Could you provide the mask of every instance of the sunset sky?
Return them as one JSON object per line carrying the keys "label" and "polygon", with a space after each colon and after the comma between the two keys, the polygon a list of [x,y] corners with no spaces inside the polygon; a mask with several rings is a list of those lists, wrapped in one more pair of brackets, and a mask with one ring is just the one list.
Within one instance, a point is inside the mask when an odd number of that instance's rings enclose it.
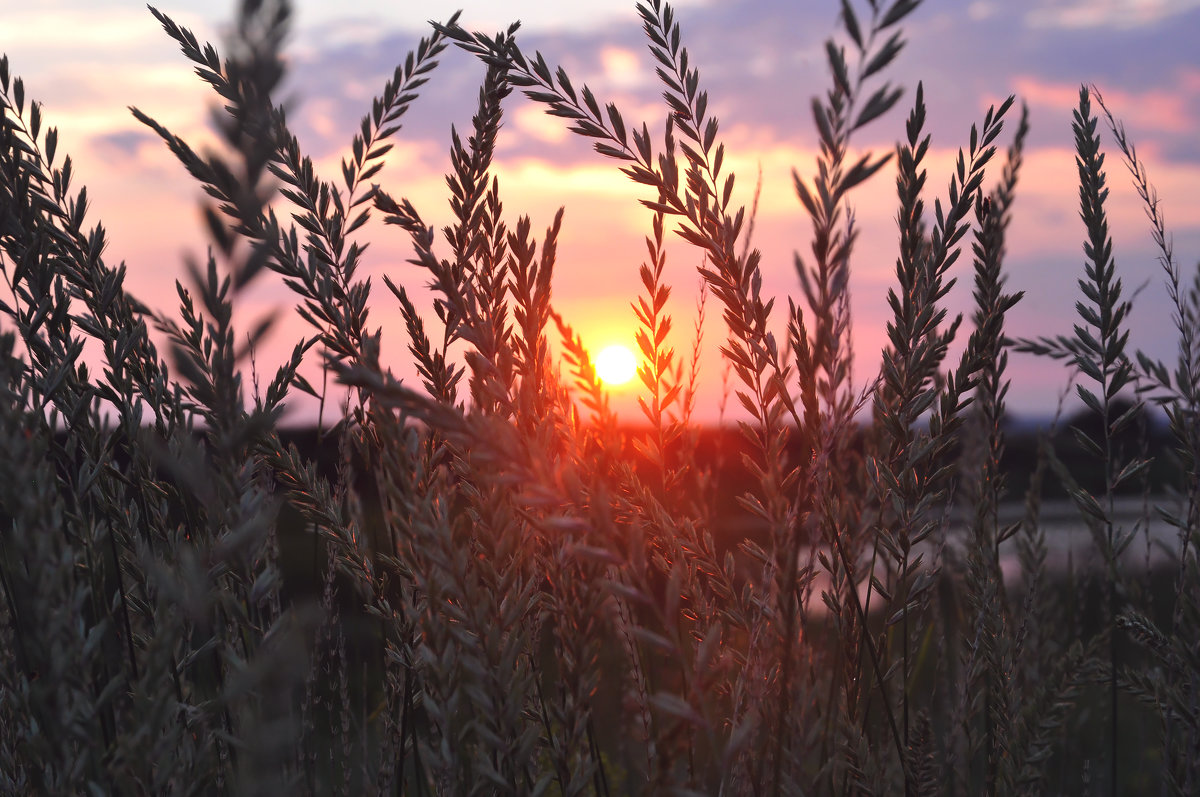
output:
{"label": "sunset sky", "polygon": [[[1008,245],[1009,286],[1028,294],[1010,315],[1009,334],[1028,336],[1070,333],[1083,258],[1070,122],[1081,82],[1095,83],[1128,130],[1158,189],[1179,262],[1191,269],[1200,249],[1200,0],[927,0],[907,21],[908,45],[886,76],[908,88],[900,106],[862,132],[856,146],[887,152],[900,136],[917,80],[925,83],[932,143],[928,200],[945,194],[952,156],[988,106],[1011,93],[1030,105],[1032,125]],[[152,307],[171,309],[184,256],[203,254],[197,187],[156,137],[132,118],[126,106],[135,105],[195,144],[212,140],[206,126],[213,97],[142,4],[131,0],[54,0],[35,4],[1,0],[0,47],[60,133],[59,152],[70,152],[92,199],[92,223],[102,220],[110,232],[109,263],[127,262],[132,292]],[[373,96],[435,18],[444,19],[461,4],[465,27],[493,32],[519,18],[523,50],[538,51],[622,110],[627,122],[662,123],[661,93],[633,2],[470,2],[297,2],[288,87],[294,131],[322,175],[341,184],[338,163]],[[810,227],[792,187],[791,168],[812,175],[816,142],[809,100],[828,86],[823,42],[837,26],[838,2],[772,0],[693,0],[676,4],[685,42],[721,125],[728,166],[739,175],[735,201],[749,204],[761,168],[762,192],[754,243],[764,252],[764,294],[799,299],[792,252],[808,253]],[[496,171],[511,226],[525,213],[543,231],[559,205],[567,206],[554,287],[555,305],[595,349],[620,341],[632,347],[636,320],[628,303],[637,295],[650,214],[636,202],[647,194],[541,108],[514,93],[507,106]],[[393,196],[410,198],[427,220],[440,226],[448,217],[446,183],[450,125],[468,128],[484,70],[471,56],[451,48],[406,118],[380,182]],[[851,198],[861,229],[852,280],[857,378],[860,384],[877,372],[897,248],[894,172],[886,170]],[[1111,137],[1106,137],[1115,255],[1128,294],[1144,284],[1133,313],[1133,345],[1164,359],[1174,352],[1173,325],[1149,226]],[[366,266],[377,288],[371,325],[383,327],[387,358],[398,374],[412,380],[400,316],[378,277],[384,274],[415,289],[428,280],[408,259],[408,239],[396,228],[372,222],[359,235],[371,244]],[[270,374],[308,327],[290,311],[296,302],[277,277],[268,275],[247,295],[243,325],[274,306],[287,313],[257,361]],[[1013,355],[1010,407],[1025,417],[1051,412],[1067,376],[1063,366]],[[677,351],[686,356],[691,347],[700,255],[680,244],[673,246],[669,266]],[[234,3],[161,0],[160,9],[218,46]],[[721,394],[720,309],[709,300],[699,417],[715,421]],[[961,259],[952,309],[970,312],[970,260]],[[622,419],[637,420],[629,395],[616,396]],[[1006,145],[1020,113],[1016,108],[1000,144]],[[311,419],[312,408],[298,407],[293,422]]]}

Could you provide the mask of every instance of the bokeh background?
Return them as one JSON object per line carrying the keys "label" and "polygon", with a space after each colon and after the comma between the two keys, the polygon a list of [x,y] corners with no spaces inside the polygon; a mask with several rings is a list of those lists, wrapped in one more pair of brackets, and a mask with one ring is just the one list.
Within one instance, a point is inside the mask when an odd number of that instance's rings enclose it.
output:
{"label": "bokeh background", "polygon": [[[927,0],[905,23],[908,45],[884,77],[907,88],[898,107],[857,136],[859,150],[890,151],[898,140],[918,80],[924,81],[932,141],[928,200],[944,194],[955,152],[990,105],[1013,93],[1029,105],[1032,123],[1008,247],[1009,286],[1027,293],[1010,316],[1009,334],[1031,336],[1070,333],[1083,261],[1071,124],[1081,82],[1094,84],[1127,127],[1158,191],[1179,262],[1190,271],[1200,254],[1200,0]],[[34,4],[0,1],[0,48],[60,133],[59,151],[71,153],[92,201],[92,217],[110,230],[109,262],[128,264],[131,291],[152,307],[171,309],[185,258],[204,255],[200,191],[153,133],[135,122],[126,106],[139,107],[200,148],[215,141],[207,126],[215,99],[142,4],[133,0],[59,0]],[[339,162],[373,96],[429,26],[461,7],[464,27],[495,32],[520,19],[519,41],[526,52],[537,51],[622,110],[627,122],[662,127],[661,93],[633,2],[427,2],[299,0],[296,4],[286,95],[294,131],[324,177],[341,184]],[[794,193],[791,170],[811,176],[816,146],[810,99],[829,85],[823,42],[838,29],[839,3],[774,0],[691,0],[675,4],[685,41],[721,126],[728,167],[738,174],[736,201],[750,204],[761,172],[761,193],[753,241],[764,254],[764,293],[799,298],[792,253],[807,254],[811,228]],[[495,167],[511,227],[525,213],[543,230],[560,204],[567,207],[553,294],[557,308],[595,351],[615,341],[633,347],[633,311],[651,214],[636,202],[647,195],[558,120],[516,93],[508,104]],[[484,70],[472,57],[452,47],[408,114],[379,180],[392,196],[411,198],[426,220],[440,227],[448,219],[446,182],[450,127],[468,128]],[[860,232],[852,279],[857,381],[868,381],[878,369],[897,250],[894,171],[886,169],[851,197]],[[1176,342],[1162,275],[1143,210],[1109,136],[1109,206],[1118,269],[1134,302],[1132,344],[1158,357],[1171,358]],[[421,297],[426,275],[407,262],[411,249],[405,234],[374,219],[358,236],[370,244],[365,267],[377,286],[371,324],[384,328],[385,356],[399,376],[414,380],[399,312],[378,277],[386,273]],[[241,300],[245,328],[265,312],[280,311],[280,320],[255,360],[268,375],[308,330],[292,310],[295,301],[279,279],[267,274]],[[1050,415],[1067,382],[1067,368],[1026,355],[1013,355],[1010,410],[1026,421]],[[699,287],[697,251],[676,244],[668,266],[677,351],[686,358],[691,350]],[[722,414],[721,310],[710,299],[701,362],[697,418],[715,422]],[[163,0],[159,9],[219,46],[234,11],[234,3]],[[963,256],[950,302],[954,311],[970,313],[970,260]],[[622,419],[638,420],[631,387],[613,391]],[[296,400],[287,422],[303,425],[316,420],[316,405]],[[999,144],[1006,146],[1020,114],[1017,107]],[[737,417],[733,400],[724,418]]]}

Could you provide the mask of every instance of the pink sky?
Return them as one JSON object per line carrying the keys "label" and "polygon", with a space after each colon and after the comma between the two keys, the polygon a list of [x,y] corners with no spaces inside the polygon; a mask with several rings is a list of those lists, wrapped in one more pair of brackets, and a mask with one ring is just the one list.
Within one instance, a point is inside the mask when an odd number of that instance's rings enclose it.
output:
{"label": "pink sky", "polygon": [[[909,89],[899,107],[864,131],[858,145],[884,152],[900,137],[916,80],[924,80],[930,119],[929,200],[944,193],[954,152],[990,104],[1013,92],[1031,105],[1031,132],[1009,240],[1009,286],[1028,293],[1010,316],[1010,334],[1028,336],[1070,333],[1083,257],[1070,121],[1081,81],[1096,83],[1133,138],[1159,192],[1181,265],[1192,267],[1200,253],[1200,65],[1189,55],[1200,35],[1200,3],[1190,0],[964,2],[929,0],[908,21],[908,44],[888,76]],[[152,307],[171,309],[185,253],[203,254],[197,188],[161,143],[130,116],[126,106],[135,105],[195,144],[212,140],[206,128],[212,97],[140,2],[66,0],[4,10],[0,46],[60,134],[60,151],[70,152],[93,201],[92,222],[102,221],[110,232],[109,263],[127,261],[132,291]],[[837,26],[837,2],[716,1],[684,3],[677,16],[721,127],[728,165],[738,176],[737,201],[749,203],[760,168],[763,184],[754,242],[764,252],[764,292],[786,308],[786,296],[800,296],[791,260],[795,249],[807,254],[810,228],[792,188],[791,169],[811,175],[816,139],[808,110],[810,98],[827,86],[822,42]],[[554,290],[556,306],[595,350],[616,341],[632,346],[636,321],[628,303],[637,295],[649,213],[636,203],[645,192],[531,102],[514,94],[507,107],[496,169],[511,226],[525,213],[541,231],[561,204],[567,209]],[[314,1],[298,3],[291,90],[295,131],[325,179],[334,179],[359,119],[395,65],[422,35],[421,20],[449,15],[443,3],[372,3],[332,6]],[[531,2],[468,4],[462,24],[492,30],[512,17],[523,19],[522,47],[541,50],[633,120],[663,118],[658,89],[633,4],[594,2],[564,17]],[[380,182],[393,196],[410,198],[428,221],[440,226],[448,217],[445,184],[450,125],[468,127],[483,69],[464,53],[450,50],[406,120]],[[877,371],[896,250],[894,174],[886,170],[851,198],[861,230],[852,279],[859,384]],[[1117,154],[1109,144],[1110,212],[1118,266],[1128,292],[1148,281],[1133,312],[1133,344],[1165,359],[1173,353],[1170,313],[1144,215]],[[372,244],[366,268],[378,288],[370,319],[384,330],[385,351],[398,374],[412,379],[402,323],[379,278],[384,273],[415,290],[428,278],[408,263],[408,240],[398,229],[373,222],[359,236]],[[295,301],[273,274],[256,284],[243,307],[243,326],[274,307],[285,312],[258,364],[268,374],[308,329],[291,311]],[[1063,366],[1014,355],[1010,406],[1024,416],[1050,411],[1066,378]],[[676,350],[685,355],[691,347],[700,254],[676,242],[669,263]],[[709,303],[699,417],[714,420],[721,400],[720,311]],[[158,7],[218,46],[228,9],[165,1]],[[963,256],[951,304],[954,311],[970,312],[970,256]],[[622,419],[638,420],[630,389],[614,393]],[[292,421],[312,419],[312,407],[297,402]]]}

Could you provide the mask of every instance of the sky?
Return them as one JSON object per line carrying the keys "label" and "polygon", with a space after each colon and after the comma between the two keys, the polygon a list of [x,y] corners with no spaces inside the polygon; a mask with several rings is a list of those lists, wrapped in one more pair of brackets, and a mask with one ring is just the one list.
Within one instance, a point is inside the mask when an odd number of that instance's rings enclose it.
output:
{"label": "sky", "polygon": [[[1126,127],[1156,186],[1179,263],[1190,270],[1200,257],[1200,95],[1200,0],[927,0],[905,21],[907,45],[886,76],[907,91],[897,107],[855,136],[856,151],[889,152],[901,136],[918,80],[924,82],[931,138],[927,200],[945,195],[953,158],[989,106],[1012,94],[1029,105],[1031,127],[1008,242],[1008,287],[1027,294],[1009,315],[1008,334],[1025,337],[1071,333],[1084,258],[1070,123],[1081,83],[1095,84]],[[215,99],[143,5],[131,0],[0,0],[0,47],[60,135],[59,150],[74,156],[78,185],[87,184],[95,221],[109,229],[108,264],[127,263],[131,292],[153,308],[171,310],[185,258],[204,255],[199,190],[158,139],[128,113],[134,105],[202,149],[214,140],[207,126]],[[627,122],[646,120],[657,132],[665,112],[634,2],[423,2],[301,0],[296,5],[286,90],[294,132],[324,178],[340,182],[339,162],[372,98],[434,20],[462,7],[464,27],[493,32],[520,18],[519,43],[526,52],[538,51],[620,108]],[[839,3],[780,0],[690,0],[675,4],[692,63],[698,66],[726,147],[726,168],[738,174],[734,202],[749,205],[761,170],[761,194],[753,241],[763,254],[763,292],[784,309],[789,296],[800,300],[792,253],[808,251],[811,228],[793,189],[791,169],[812,177],[817,143],[809,102],[829,84],[823,42],[838,29]],[[632,346],[637,322],[629,304],[638,294],[650,213],[637,203],[645,192],[538,106],[515,93],[507,102],[495,167],[510,226],[526,214],[539,232],[566,206],[553,291],[555,306],[595,351],[614,342]],[[407,116],[385,170],[376,178],[391,195],[410,198],[427,221],[439,227],[450,218],[445,183],[451,126],[468,128],[484,69],[469,54],[451,48]],[[851,269],[857,385],[878,373],[897,250],[894,171],[886,169],[850,197],[861,234]],[[1149,226],[1111,137],[1105,136],[1114,255],[1128,295],[1135,293],[1131,345],[1168,360],[1175,346],[1169,305]],[[379,279],[386,274],[428,301],[426,274],[405,261],[412,255],[406,235],[375,220],[358,237],[371,244],[364,267],[376,286],[370,324],[382,328],[385,358],[399,376],[415,385],[400,313]],[[295,299],[274,275],[261,278],[240,301],[242,327],[276,309],[281,319],[255,360],[265,379],[310,329],[294,314]],[[1063,365],[1014,353],[1010,360],[1010,408],[1019,418],[1050,414],[1068,381]],[[670,247],[667,271],[677,353],[690,357],[699,291],[699,253],[678,241]],[[703,336],[697,418],[715,422],[723,405],[720,310],[710,297]],[[160,0],[159,9],[219,47],[235,4]],[[955,266],[960,283],[946,300],[952,312],[971,313],[969,252]],[[617,388],[612,397],[622,420],[638,420],[633,388]],[[289,421],[302,424],[315,418],[314,406],[297,401]],[[999,143],[1006,147],[1019,115],[1015,111]],[[737,417],[731,396],[724,418]]]}

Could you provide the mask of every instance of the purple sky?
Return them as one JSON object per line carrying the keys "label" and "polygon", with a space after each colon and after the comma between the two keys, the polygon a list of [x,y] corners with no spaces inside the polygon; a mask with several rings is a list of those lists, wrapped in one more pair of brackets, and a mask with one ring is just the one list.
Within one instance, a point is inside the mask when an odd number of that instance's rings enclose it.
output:
{"label": "purple sky", "polygon": [[[1200,255],[1200,85],[1200,3],[1195,0],[1098,0],[982,2],[928,0],[907,21],[908,45],[886,76],[908,89],[898,108],[863,131],[856,145],[884,152],[899,138],[917,80],[925,83],[932,144],[928,199],[944,195],[954,153],[989,105],[1013,92],[1030,105],[1032,126],[1009,241],[1009,287],[1028,293],[1010,316],[1009,334],[1029,336],[1070,332],[1083,260],[1070,121],[1081,81],[1097,84],[1137,145],[1160,195],[1179,262],[1190,269]],[[160,142],[131,118],[125,106],[136,105],[187,139],[204,144],[211,97],[142,5],[124,0],[75,0],[5,8],[0,47],[60,133],[60,151],[70,151],[93,200],[93,222],[102,219],[111,232],[110,262],[128,261],[133,291],[154,307],[170,309],[184,253],[203,253],[197,190]],[[786,306],[786,295],[798,296],[792,251],[807,252],[810,228],[792,188],[791,167],[810,176],[816,142],[809,99],[828,85],[822,44],[837,25],[838,3],[771,0],[688,2],[677,9],[685,41],[722,126],[728,167],[738,173],[737,201],[749,203],[760,167],[764,184],[754,242],[764,254],[764,292]],[[635,319],[628,303],[637,294],[649,214],[636,201],[644,192],[537,106],[514,94],[507,107],[497,169],[511,225],[525,213],[541,231],[563,204],[567,206],[554,289],[557,307],[593,347],[632,341]],[[393,68],[423,33],[422,19],[447,17],[451,4],[368,2],[335,6],[314,1],[298,3],[290,86],[295,132],[325,178],[334,179],[358,121]],[[521,46],[565,67],[576,85],[587,82],[603,101],[615,101],[630,122],[661,120],[659,89],[633,4],[594,2],[565,13],[542,11],[543,3],[484,3],[467,4],[462,24],[493,31],[510,18],[522,18]],[[428,222],[447,220],[445,181],[450,124],[468,127],[483,69],[466,54],[450,50],[407,118],[380,181],[391,194],[411,198]],[[852,197],[861,233],[852,276],[858,382],[868,380],[877,370],[896,251],[894,174],[885,170]],[[1118,269],[1129,292],[1145,283],[1132,315],[1132,344],[1164,359],[1174,352],[1170,312],[1148,226],[1120,159],[1109,141],[1110,210]],[[1051,411],[1067,375],[1062,366],[1014,355],[1010,407],[1025,415]],[[681,244],[672,248],[669,272],[678,351],[690,351],[699,255]],[[360,236],[372,244],[367,270],[417,288],[428,280],[406,261],[408,241],[396,228],[372,223]],[[700,417],[716,418],[721,379],[719,309],[710,302],[703,360]],[[371,312],[397,374],[410,377],[402,325],[386,291],[379,290]],[[230,7],[163,1],[159,8],[217,45]],[[291,308],[295,302],[277,279],[263,278],[246,299],[244,324],[272,307]],[[258,367],[270,373],[306,328],[299,319],[278,325]],[[964,256],[950,306],[970,312],[970,265]],[[618,391],[622,418],[636,420],[629,391]],[[311,418],[311,408],[298,408],[294,421]]]}

